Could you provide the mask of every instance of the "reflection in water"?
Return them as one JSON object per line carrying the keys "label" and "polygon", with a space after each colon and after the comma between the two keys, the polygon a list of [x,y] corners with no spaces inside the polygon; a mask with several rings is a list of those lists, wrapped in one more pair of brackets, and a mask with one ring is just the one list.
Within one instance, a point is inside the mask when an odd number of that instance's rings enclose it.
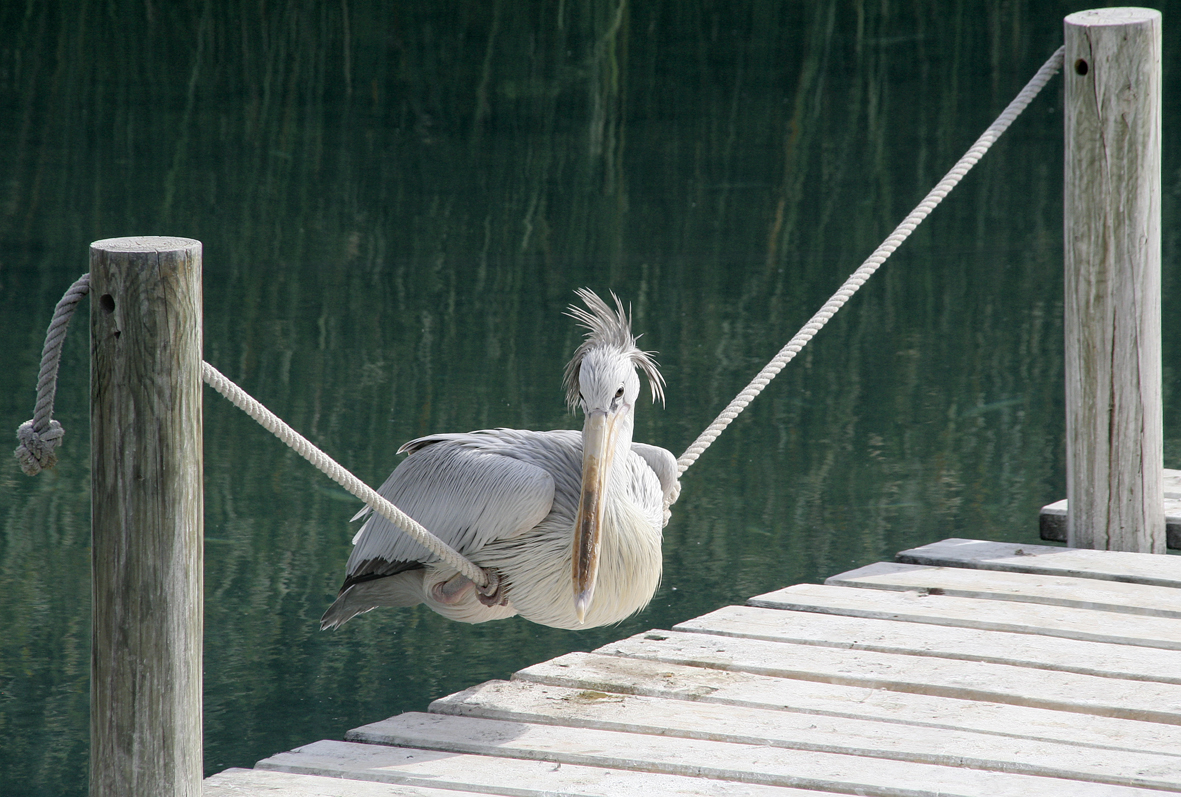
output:
{"label": "reflection in water", "polygon": [[[180,234],[205,242],[205,357],[370,483],[381,482],[405,439],[432,432],[496,427],[573,428],[560,391],[561,368],[578,339],[560,312],[582,285],[628,298],[669,380],[667,409],[641,413],[635,436],[680,452],[933,184],[1061,41],[1061,13],[993,0],[897,9],[834,2],[629,5],[623,0],[576,3],[342,3],[330,4],[9,4],[1,8],[0,93],[9,121],[0,131],[0,313],[3,427],[29,417],[41,340],[53,303],[82,270],[90,240],[128,234]],[[429,703],[429,699],[552,656],[687,618],[795,581],[812,580],[948,535],[1035,540],[1037,506],[1062,496],[1060,110],[1051,88],[865,289],[690,470],[665,539],[665,580],[649,610],[617,627],[571,634],[511,620],[484,626],[453,625],[421,609],[369,615],[330,635],[316,630],[349,552],[351,501],[213,393],[206,403],[206,769],[212,772]],[[85,791],[89,635],[86,324],[79,322],[66,345],[58,407],[67,435],[60,466],[33,480],[0,462],[0,770],[8,795]],[[1178,170],[1165,151],[1165,302],[1172,295]],[[1177,372],[1167,365],[1179,324],[1165,313],[1166,395]],[[1167,28],[1166,71],[1181,51]],[[1166,458],[1177,430],[1166,411]]]}

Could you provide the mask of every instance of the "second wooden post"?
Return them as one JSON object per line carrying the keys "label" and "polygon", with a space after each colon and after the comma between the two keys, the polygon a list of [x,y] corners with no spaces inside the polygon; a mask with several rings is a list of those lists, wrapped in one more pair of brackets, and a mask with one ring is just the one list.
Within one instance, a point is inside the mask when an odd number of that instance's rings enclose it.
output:
{"label": "second wooden post", "polygon": [[1065,18],[1065,316],[1066,358],[1068,545],[1074,547],[1164,553],[1160,303],[1161,14],[1148,8],[1113,8],[1078,12]]}

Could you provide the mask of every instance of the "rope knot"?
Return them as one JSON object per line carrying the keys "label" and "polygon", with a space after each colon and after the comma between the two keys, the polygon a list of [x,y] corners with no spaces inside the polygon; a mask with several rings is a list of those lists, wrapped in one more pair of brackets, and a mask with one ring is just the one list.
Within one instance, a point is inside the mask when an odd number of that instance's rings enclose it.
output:
{"label": "rope knot", "polygon": [[50,420],[48,429],[39,433],[34,427],[34,420],[24,422],[18,429],[17,436],[19,444],[14,453],[21,465],[22,470],[31,477],[44,469],[52,468],[58,462],[54,450],[64,437],[64,429],[58,421]]}

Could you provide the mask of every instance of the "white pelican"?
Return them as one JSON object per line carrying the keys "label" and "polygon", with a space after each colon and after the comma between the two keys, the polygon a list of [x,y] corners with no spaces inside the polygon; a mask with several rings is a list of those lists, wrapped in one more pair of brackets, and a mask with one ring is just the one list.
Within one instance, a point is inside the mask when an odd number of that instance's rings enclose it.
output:
{"label": "white pelican", "polygon": [[[640,392],[639,368],[648,378],[653,400],[663,400],[663,380],[650,354],[637,348],[628,313],[614,293],[614,310],[589,289],[576,291],[588,309],[571,306],[567,313],[588,330],[565,371],[566,400],[572,409],[581,408],[585,417],[582,433],[571,430],[541,432],[503,429],[432,435],[408,442],[398,451],[409,453],[378,492],[469,559],[500,577],[491,594],[484,594],[472,581],[440,562],[381,515],[373,513],[357,533],[339,596],[322,618],[322,628],[336,628],[358,614],[382,606],[411,606],[421,603],[450,619],[473,624],[518,615],[539,624],[571,630],[617,623],[648,604],[661,578],[661,533],[680,490],[675,457],[665,449],[633,442],[634,408]],[[353,519],[370,514],[368,507]]]}

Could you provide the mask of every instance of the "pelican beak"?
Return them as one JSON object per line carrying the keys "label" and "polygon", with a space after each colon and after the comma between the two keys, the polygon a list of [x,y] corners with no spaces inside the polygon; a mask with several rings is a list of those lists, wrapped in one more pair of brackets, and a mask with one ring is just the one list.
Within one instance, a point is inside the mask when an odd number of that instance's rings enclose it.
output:
{"label": "pelican beak", "polygon": [[579,623],[583,623],[592,601],[598,571],[604,497],[614,449],[615,415],[601,410],[587,412],[583,433],[583,457],[582,480],[578,512],[575,526],[573,556],[573,583],[575,608]]}

